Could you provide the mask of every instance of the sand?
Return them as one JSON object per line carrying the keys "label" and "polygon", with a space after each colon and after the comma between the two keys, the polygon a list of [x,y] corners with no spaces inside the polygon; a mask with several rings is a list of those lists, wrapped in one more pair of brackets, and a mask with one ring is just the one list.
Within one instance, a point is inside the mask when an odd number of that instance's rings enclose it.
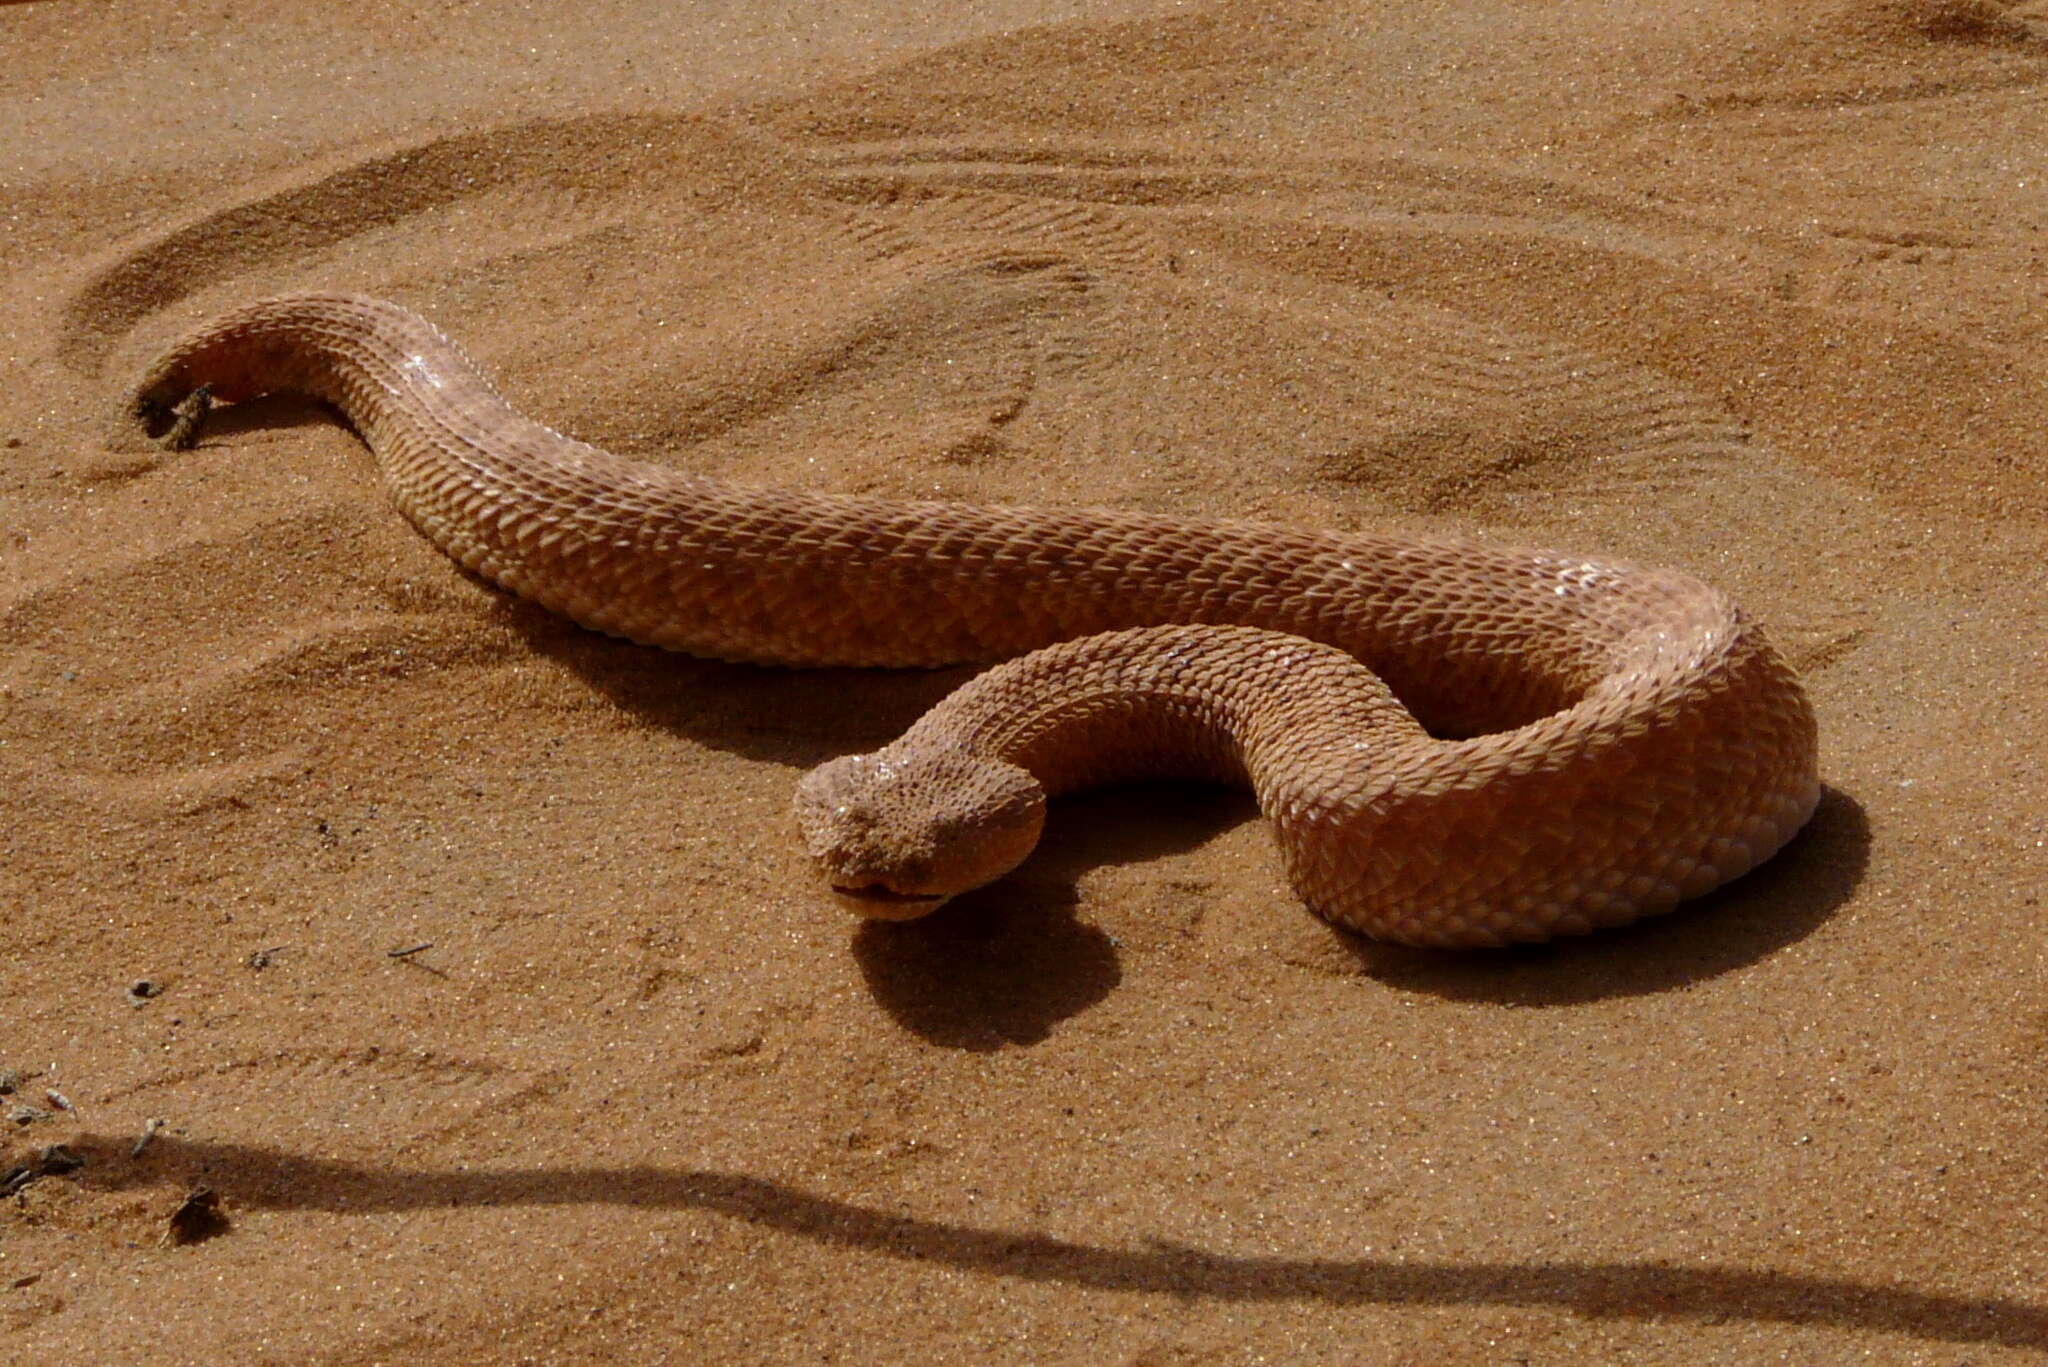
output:
{"label": "sand", "polygon": [[[2048,1357],[2048,961],[2042,556],[2048,548],[2048,5],[1932,0],[1358,3],[787,4],[85,4],[0,7],[0,1067],[13,1070],[0,1174],[0,1359],[10,1363],[2015,1363]],[[1247,796],[1164,786],[1071,799],[1024,870],[920,925],[862,927],[818,897],[790,846],[785,804],[804,767],[885,740],[964,675],[725,667],[598,638],[463,577],[390,509],[358,440],[316,405],[280,399],[221,416],[196,451],[168,457],[118,435],[114,400],[166,339],[237,301],[309,286],[388,295],[439,321],[536,418],[646,460],[802,487],[1444,531],[1682,566],[1734,591],[1801,668],[1821,715],[1827,795],[1811,829],[1766,869],[1660,923],[1537,950],[1452,957],[1379,948],[1325,928],[1295,901]]]}

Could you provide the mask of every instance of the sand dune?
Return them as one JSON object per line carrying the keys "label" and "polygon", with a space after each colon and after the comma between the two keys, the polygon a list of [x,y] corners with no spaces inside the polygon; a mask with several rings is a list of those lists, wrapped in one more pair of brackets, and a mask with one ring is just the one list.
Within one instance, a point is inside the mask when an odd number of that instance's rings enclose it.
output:
{"label": "sand dune", "polygon": [[[0,6],[6,240],[0,272],[0,838],[10,1194],[0,1201],[0,1358],[28,1362],[2033,1362],[2048,1351],[2044,690],[2048,307],[2048,5],[1977,0],[1615,5],[1235,3],[889,7],[401,6],[162,7],[161,15],[38,0]],[[856,927],[814,893],[785,825],[797,773],[890,736],[964,676],[717,666],[598,638],[462,576],[393,512],[357,439],[314,404],[272,399],[220,413],[196,450],[169,457],[121,428],[116,400],[159,346],[231,304],[293,288],[363,290],[430,315],[536,419],[641,459],[788,487],[1450,531],[1681,566],[1735,592],[1802,670],[1820,712],[1828,793],[1810,830],[1766,869],[1657,924],[1539,950],[1454,958],[1368,946],[1302,911],[1246,798],[1170,788],[1074,798],[1021,872],[922,924]],[[226,1229],[181,1246],[171,1216],[196,1187],[215,1191]]]}

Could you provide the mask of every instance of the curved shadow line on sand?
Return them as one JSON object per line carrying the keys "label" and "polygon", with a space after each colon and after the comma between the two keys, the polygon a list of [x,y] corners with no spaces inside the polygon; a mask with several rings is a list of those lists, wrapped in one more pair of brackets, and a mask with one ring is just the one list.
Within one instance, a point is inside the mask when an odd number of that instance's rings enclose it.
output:
{"label": "curved shadow line on sand", "polygon": [[104,1189],[160,1184],[170,1173],[214,1186],[233,1206],[355,1214],[469,1206],[602,1204],[705,1211],[847,1249],[1028,1281],[1201,1300],[1369,1305],[1492,1305],[1549,1308],[1591,1317],[1654,1321],[1731,1319],[1827,1326],[1955,1343],[2048,1348],[2048,1306],[2005,1297],[1944,1294],[1828,1277],[1720,1266],[1679,1266],[1653,1261],[1437,1264],[1385,1259],[1320,1259],[1233,1256],[1158,1240],[1141,1249],[1112,1248],[1027,1232],[985,1229],[876,1210],[766,1179],[711,1171],[644,1166],[536,1168],[492,1171],[384,1170],[248,1146],[164,1138],[157,1139],[144,1159],[130,1158],[126,1141],[98,1137],[75,1145],[89,1160],[77,1178]]}

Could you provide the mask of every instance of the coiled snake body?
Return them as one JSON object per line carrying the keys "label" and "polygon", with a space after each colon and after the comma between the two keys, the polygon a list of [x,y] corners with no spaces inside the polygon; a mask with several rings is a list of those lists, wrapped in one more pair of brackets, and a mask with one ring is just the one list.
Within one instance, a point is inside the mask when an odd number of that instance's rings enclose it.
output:
{"label": "coiled snake body", "polygon": [[454,344],[412,311],[368,297],[299,293],[238,308],[172,347],[131,393],[131,413],[189,441],[208,402],[295,391],[333,404],[371,447],[399,509],[433,542],[470,570],[594,629],[700,656],[786,665],[930,666],[999,660],[881,751],[822,764],[798,786],[801,837],[828,884],[871,917],[913,917],[1016,866],[1037,841],[1048,794],[1151,776],[1249,782],[1275,829],[1294,888],[1322,916],[1375,937],[1427,945],[1483,946],[1585,931],[1660,912],[1753,868],[1793,836],[1818,802],[1815,720],[1797,679],[1755,625],[1725,595],[1674,571],[1437,538],[1313,532],[1253,523],[1204,523],[1138,513],[895,501],[733,485],[623,458],[565,437],[513,411]]}

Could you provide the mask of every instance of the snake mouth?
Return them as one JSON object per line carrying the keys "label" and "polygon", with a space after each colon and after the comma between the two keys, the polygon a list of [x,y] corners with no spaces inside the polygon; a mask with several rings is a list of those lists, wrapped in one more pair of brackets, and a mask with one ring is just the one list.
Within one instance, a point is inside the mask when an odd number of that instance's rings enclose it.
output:
{"label": "snake mouth", "polygon": [[911,894],[876,886],[854,887],[834,884],[831,891],[850,909],[867,919],[900,921],[916,919],[930,913],[949,899],[946,894]]}

